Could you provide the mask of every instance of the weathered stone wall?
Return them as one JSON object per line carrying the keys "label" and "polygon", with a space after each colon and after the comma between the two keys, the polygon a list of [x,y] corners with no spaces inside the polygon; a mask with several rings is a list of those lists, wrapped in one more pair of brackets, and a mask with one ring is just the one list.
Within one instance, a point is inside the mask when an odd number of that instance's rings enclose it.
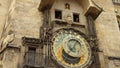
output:
{"label": "weathered stone wall", "polygon": [[14,49],[7,49],[4,53],[2,64],[3,64],[3,68],[18,68],[18,63],[19,59],[18,61],[19,57],[19,51],[13,48]]}
{"label": "weathered stone wall", "polygon": [[[8,12],[10,4],[10,0],[1,1],[3,0],[1,0],[0,3],[0,10],[1,8],[0,13],[0,45],[2,41],[1,39],[4,39],[2,38],[6,36],[4,35],[2,34],[5,34],[5,30],[7,26],[8,22],[7,21],[9,12],[8,14]],[[1,44],[0,46],[1,48]]]}
{"label": "weathered stone wall", "polygon": [[[0,0],[0,49],[1,47],[1,40],[3,36],[4,28],[6,26],[6,22],[8,13],[9,5],[10,5],[10,1],[8,0]],[[0,59],[0,67],[2,68],[3,67],[2,62]]]}
{"label": "weathered stone wall", "polygon": [[15,7],[13,13],[15,14],[13,14],[11,19],[10,22],[12,25],[11,24],[11,29],[15,34],[15,39],[16,37],[15,43],[18,43],[16,44],[21,45],[21,41],[20,43],[21,37],[27,36],[26,37],[40,38],[39,37],[40,26],[42,25],[42,15],[40,11],[38,11],[38,7],[40,3],[40,0],[34,0],[36,1],[30,0],[16,0]]}
{"label": "weathered stone wall", "polygon": [[11,28],[15,33],[16,35],[16,37],[20,38],[24,36],[35,37],[35,38],[39,38],[39,29],[42,23],[41,21],[42,19],[41,14],[42,16],[41,12],[38,11],[38,7],[40,2],[40,0],[16,0],[16,4],[15,7],[16,5],[15,10],[13,16],[11,20],[12,25]]}
{"label": "weathered stone wall", "polygon": [[95,0],[95,1],[99,6],[103,8],[103,11],[99,16],[95,22],[96,26],[97,33],[99,46],[99,47],[102,51],[103,49],[104,55],[114,57],[120,57],[120,54],[118,54],[120,51],[120,42],[119,44],[120,38],[120,33],[117,21],[116,15],[114,10],[114,6],[112,2],[112,0],[106,0],[106,2],[105,2],[102,0]]}
{"label": "weathered stone wall", "polygon": [[[38,6],[39,6],[41,0],[1,0],[0,3],[0,19],[1,17],[0,22],[0,38],[1,36],[1,35],[4,25],[6,29],[6,31],[2,32],[5,34],[2,34],[2,40],[0,39],[2,41],[4,41],[4,38],[8,36],[6,35],[10,32],[8,31],[12,31],[12,34],[15,34],[15,37],[13,42],[11,43],[14,44],[17,46],[21,46],[21,52],[24,52],[24,48],[22,44],[21,43],[21,38],[25,36],[27,37],[38,38],[39,38],[39,35],[40,27],[42,24],[42,13],[38,10]],[[13,61],[6,60],[7,56],[9,60],[10,58],[9,59],[10,55],[7,55],[10,53],[9,50],[6,50],[4,53],[4,57],[2,61],[0,61],[0,66],[2,63],[3,67],[4,68],[17,68],[18,62],[17,63],[18,59],[17,59],[19,57],[18,55],[14,55],[13,59],[14,58],[16,58],[16,59],[11,60]],[[3,46],[2,49],[4,49],[6,45],[1,45]],[[15,53],[13,54],[18,54],[19,53]],[[13,62],[15,63],[10,63]],[[19,54],[21,54],[20,52]],[[20,62],[22,62],[21,60]]]}
{"label": "weathered stone wall", "polygon": [[0,10],[1,8],[0,13],[0,38],[1,36],[2,31],[3,33],[3,28],[6,21],[6,18],[7,16],[10,3],[9,0],[0,0]]}
{"label": "weathered stone wall", "polygon": [[[0,38],[2,33],[4,25],[6,22],[7,20],[7,23],[10,23],[10,25],[8,29],[12,31],[15,35],[15,38],[13,44],[16,44],[22,46],[21,41],[21,37],[25,36],[28,37],[39,38],[40,28],[40,27],[42,24],[43,17],[42,16],[42,12],[38,11],[38,7],[40,3],[41,0],[0,0]],[[94,0],[96,4],[103,8],[103,11],[95,21],[95,25],[97,33],[99,49],[103,51],[102,55],[103,54],[102,58],[106,57],[116,57],[120,58],[120,39],[120,33],[117,21],[116,12],[115,14],[115,9],[114,7],[118,8],[118,10],[120,10],[118,5],[116,6],[113,5],[112,0]],[[17,53],[13,53],[16,51],[12,50],[7,50],[9,51],[5,51],[4,60],[2,63],[0,60],[0,64],[3,64],[3,68],[17,68],[17,65],[18,57]],[[105,61],[107,64],[108,62],[110,63],[105,65],[106,67],[104,68],[110,68],[110,67],[114,68],[114,65],[113,67],[109,65],[113,65],[113,60],[107,60],[109,61]],[[80,20],[83,25],[86,21],[84,16],[81,16],[80,18]],[[8,55],[9,55],[9,52],[12,57],[13,55],[15,59],[11,60]],[[9,13],[9,10],[11,6],[11,2],[13,4],[11,9],[12,11],[12,13]],[[24,47],[21,47],[21,52],[24,52]],[[11,63],[12,60],[15,63]],[[78,11],[82,14],[84,14],[80,12],[81,11]],[[81,6],[80,9],[82,10]],[[7,15],[11,14],[10,15],[10,16]],[[5,59],[9,58],[8,59],[8,60]],[[103,62],[104,62],[104,60],[102,60]]]}
{"label": "weathered stone wall", "polygon": [[[95,0],[95,1],[99,6],[103,8],[103,11],[95,21],[95,24],[97,33],[98,41],[98,45],[101,51],[103,51],[103,56],[105,57],[101,58],[100,57],[101,65],[102,66],[104,67],[102,68],[118,68],[120,67],[120,63],[119,63],[120,61],[117,59],[115,58],[120,58],[120,53],[119,55],[120,51],[120,42],[119,44],[120,38],[120,33],[119,29],[116,15],[114,5],[112,2],[112,0],[106,0],[105,2],[102,0]],[[108,59],[108,57],[112,57],[115,59]],[[118,66],[114,64],[115,63],[119,64],[118,65]],[[104,66],[103,62],[106,63]],[[114,61],[115,60],[117,61]]]}

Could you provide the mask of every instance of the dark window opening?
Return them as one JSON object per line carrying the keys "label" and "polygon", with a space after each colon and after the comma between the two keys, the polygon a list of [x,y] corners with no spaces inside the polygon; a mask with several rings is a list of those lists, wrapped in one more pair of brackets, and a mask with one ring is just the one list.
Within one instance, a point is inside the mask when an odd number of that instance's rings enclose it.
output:
{"label": "dark window opening", "polygon": [[35,58],[36,52],[36,48],[32,47],[29,47],[28,50],[27,57],[26,55],[27,59],[27,64],[33,66],[35,65]]}
{"label": "dark window opening", "polygon": [[62,11],[58,10],[56,10],[55,13],[55,18],[58,19],[62,19]]}
{"label": "dark window opening", "polygon": [[75,13],[73,15],[73,21],[75,22],[79,22],[79,14]]}
{"label": "dark window opening", "polygon": [[36,53],[34,52],[36,52],[36,48],[32,47],[29,47],[28,52]]}

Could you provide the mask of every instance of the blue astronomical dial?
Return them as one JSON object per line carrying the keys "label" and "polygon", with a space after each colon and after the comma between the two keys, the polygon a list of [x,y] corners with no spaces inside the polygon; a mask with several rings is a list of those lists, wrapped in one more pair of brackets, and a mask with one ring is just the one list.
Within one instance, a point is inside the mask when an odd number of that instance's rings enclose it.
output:
{"label": "blue astronomical dial", "polygon": [[53,39],[52,52],[53,56],[57,62],[63,66],[63,67],[68,68],[83,68],[87,66],[89,66],[89,65],[91,62],[91,50],[88,43],[84,38],[85,37],[83,37],[78,33],[73,30],[60,30],[56,32],[55,31]]}
{"label": "blue astronomical dial", "polygon": [[75,52],[79,52],[79,51],[81,47],[81,46],[80,42],[74,39],[72,39],[68,41],[67,45],[70,50],[70,51]]}

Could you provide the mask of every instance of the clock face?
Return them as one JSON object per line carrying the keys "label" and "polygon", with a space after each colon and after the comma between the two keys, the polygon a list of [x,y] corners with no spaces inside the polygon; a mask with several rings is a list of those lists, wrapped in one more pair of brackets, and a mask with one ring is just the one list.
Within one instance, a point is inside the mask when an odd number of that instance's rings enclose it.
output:
{"label": "clock face", "polygon": [[53,41],[52,50],[53,56],[58,63],[64,67],[67,67],[70,68],[68,67],[75,68],[73,67],[77,68],[81,68],[85,67],[89,65],[91,61],[91,51],[89,45],[85,39],[78,33],[72,30],[59,30],[58,32],[54,33]]}
{"label": "clock face", "polygon": [[79,51],[81,47],[81,45],[79,41],[75,39],[70,39],[67,43],[67,45],[70,50],[71,51],[75,53],[75,52],[79,52]]}

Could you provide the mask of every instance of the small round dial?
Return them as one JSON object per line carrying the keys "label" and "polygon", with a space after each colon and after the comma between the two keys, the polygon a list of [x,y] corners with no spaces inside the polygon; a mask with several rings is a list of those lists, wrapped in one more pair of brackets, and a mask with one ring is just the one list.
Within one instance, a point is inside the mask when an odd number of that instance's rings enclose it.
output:
{"label": "small round dial", "polygon": [[71,35],[73,36],[68,36],[68,37],[64,39],[65,43],[63,42],[65,45],[63,47],[66,53],[71,56],[76,57],[81,57],[84,53],[85,52],[84,49],[85,48],[82,41],[78,38],[76,37],[78,36],[75,36]]}
{"label": "small round dial", "polygon": [[81,46],[80,42],[74,39],[70,39],[67,43],[67,45],[70,50],[71,51],[75,53],[80,51],[81,47]]}
{"label": "small round dial", "polygon": [[78,33],[73,30],[60,30],[55,33],[54,34],[53,41],[52,50],[53,56],[57,62],[61,65],[66,68],[83,68],[87,66],[91,63],[91,50],[87,41]]}

